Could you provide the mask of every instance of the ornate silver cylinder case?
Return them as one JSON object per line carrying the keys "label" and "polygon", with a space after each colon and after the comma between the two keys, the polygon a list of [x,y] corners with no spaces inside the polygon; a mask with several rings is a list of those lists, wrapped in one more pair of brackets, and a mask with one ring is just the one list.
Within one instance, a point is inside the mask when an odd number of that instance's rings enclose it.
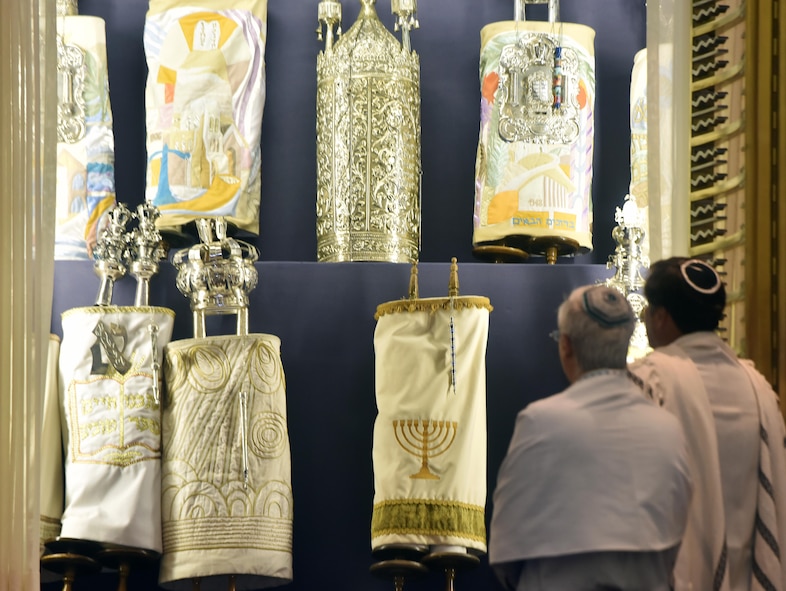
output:
{"label": "ornate silver cylinder case", "polygon": [[340,4],[334,0],[320,2],[320,39],[323,25],[327,31],[325,48],[317,57],[317,257],[319,261],[373,261],[410,262],[418,260],[420,237],[420,92],[418,55],[409,49],[409,31],[418,26],[413,1],[393,5],[402,38],[401,43],[382,25],[375,10],[375,0],[362,0],[360,13],[354,25],[334,43],[334,27],[339,26]]}

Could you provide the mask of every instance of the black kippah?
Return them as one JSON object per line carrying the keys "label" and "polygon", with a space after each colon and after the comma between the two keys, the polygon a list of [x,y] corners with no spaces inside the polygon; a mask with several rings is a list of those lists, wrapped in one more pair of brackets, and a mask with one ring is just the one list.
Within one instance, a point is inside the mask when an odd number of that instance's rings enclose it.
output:
{"label": "black kippah", "polygon": [[713,267],[703,261],[696,259],[688,259],[680,265],[680,269],[682,276],[688,285],[696,292],[709,295],[718,292],[722,284],[720,277]]}
{"label": "black kippah", "polygon": [[632,309],[624,296],[618,290],[605,286],[596,286],[586,290],[583,295],[584,309],[588,315],[604,328],[611,328],[634,321]]}

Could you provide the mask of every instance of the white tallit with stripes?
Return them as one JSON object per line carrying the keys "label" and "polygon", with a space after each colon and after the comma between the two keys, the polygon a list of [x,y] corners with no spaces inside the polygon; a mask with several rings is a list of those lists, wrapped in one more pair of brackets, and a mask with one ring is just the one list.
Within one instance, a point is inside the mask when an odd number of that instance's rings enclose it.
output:
{"label": "white tallit with stripes", "polygon": [[786,562],[782,554],[782,546],[786,541],[786,449],[786,435],[777,397],[761,374],[748,362],[742,362],[743,366],[746,370],[754,387],[760,418],[760,448],[757,499],[757,511],[753,544],[752,591],[786,591]]}
{"label": "white tallit with stripes", "polygon": [[641,377],[653,396],[661,400],[665,407],[681,419],[692,456],[691,461],[695,487],[693,505],[675,570],[676,591],[736,591],[740,589],[786,591],[786,571],[780,556],[780,546],[786,538],[786,453],[784,449],[784,427],[776,396],[767,382],[748,362],[742,362],[755,392],[759,427],[758,450],[758,484],[755,502],[756,511],[750,577],[735,583],[730,576],[726,518],[725,514],[718,439],[712,408],[700,372],[685,350],[698,346],[716,348],[727,358],[738,364],[734,352],[713,333],[695,333],[680,338],[677,342],[659,349],[633,366],[633,371]]}

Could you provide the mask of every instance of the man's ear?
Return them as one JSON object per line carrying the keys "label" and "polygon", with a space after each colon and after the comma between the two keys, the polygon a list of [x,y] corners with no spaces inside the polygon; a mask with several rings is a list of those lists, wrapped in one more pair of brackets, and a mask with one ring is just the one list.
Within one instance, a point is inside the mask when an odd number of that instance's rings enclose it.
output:
{"label": "man's ear", "polygon": [[672,319],[665,307],[661,306],[657,306],[649,310],[650,320],[651,324],[656,328],[662,328]]}
{"label": "man's ear", "polygon": [[560,334],[559,343],[558,343],[560,355],[567,359],[573,357],[573,346],[569,336],[564,334]]}

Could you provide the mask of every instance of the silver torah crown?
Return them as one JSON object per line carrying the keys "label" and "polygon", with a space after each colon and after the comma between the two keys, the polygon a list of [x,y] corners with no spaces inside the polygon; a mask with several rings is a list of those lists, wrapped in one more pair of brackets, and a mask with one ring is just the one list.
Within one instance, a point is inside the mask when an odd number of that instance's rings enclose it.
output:
{"label": "silver torah crown", "polygon": [[179,291],[190,300],[191,309],[194,315],[194,336],[205,337],[204,318],[209,315],[238,314],[238,334],[248,334],[247,319],[248,295],[257,285],[258,275],[254,265],[258,258],[258,252],[254,246],[227,236],[227,224],[223,218],[203,218],[197,220],[197,228],[201,242],[191,247],[176,252],[172,262],[178,270],[176,284]]}
{"label": "silver torah crown", "polygon": [[125,275],[127,271],[125,261],[127,257],[126,249],[127,239],[126,226],[132,216],[125,204],[119,203],[111,210],[109,225],[103,231],[93,251],[94,261],[94,271],[100,280],[99,292],[96,301],[96,305],[103,306],[111,305],[114,283]]}
{"label": "silver torah crown", "polygon": [[157,207],[148,203],[143,203],[137,206],[137,212],[134,217],[138,220],[138,225],[127,237],[127,247],[125,255],[127,262],[129,273],[137,279],[137,288],[135,296],[135,306],[149,306],[149,284],[151,277],[159,271],[159,261],[166,257],[166,252],[163,245],[161,236],[156,227],[156,220],[161,216]]}

